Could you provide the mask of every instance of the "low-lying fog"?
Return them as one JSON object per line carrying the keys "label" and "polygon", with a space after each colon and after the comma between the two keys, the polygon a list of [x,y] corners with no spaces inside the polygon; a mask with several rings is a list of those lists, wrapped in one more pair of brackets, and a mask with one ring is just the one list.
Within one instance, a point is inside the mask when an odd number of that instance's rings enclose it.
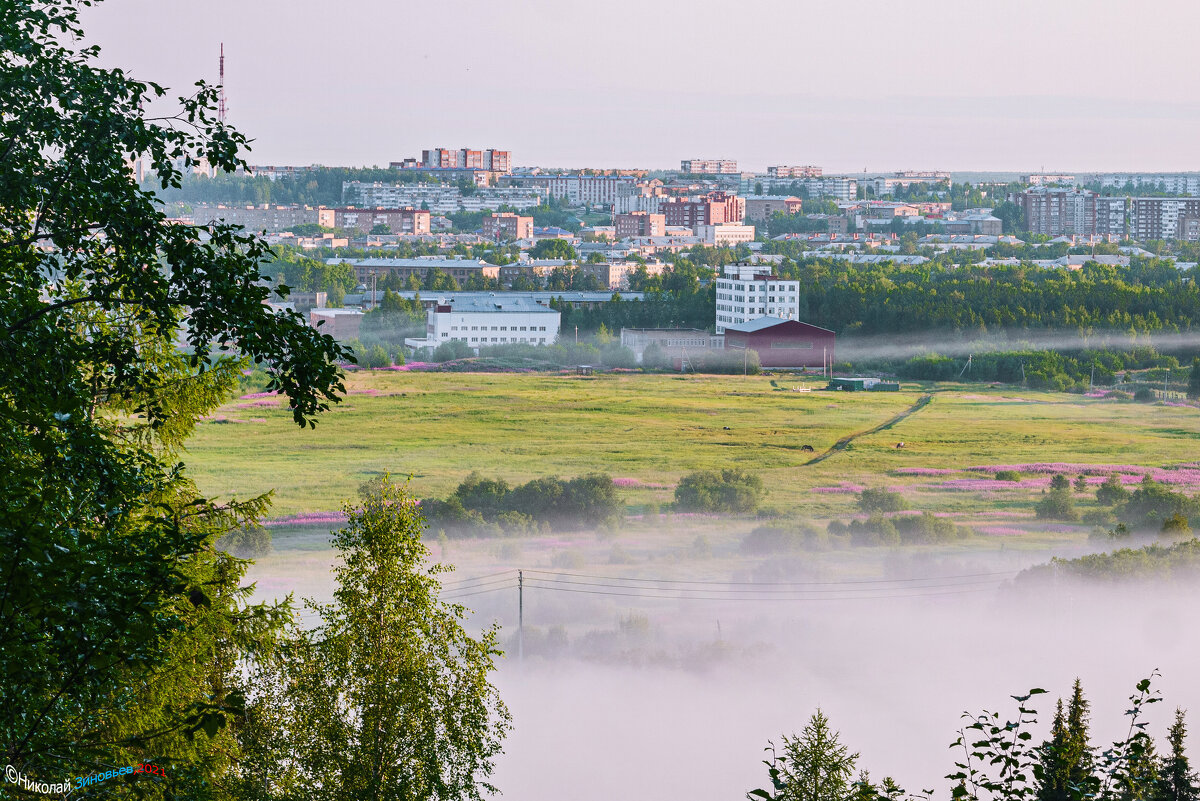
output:
{"label": "low-lying fog", "polygon": [[[875,780],[892,775],[907,789],[944,788],[955,756],[948,750],[964,710],[1013,710],[1009,696],[1039,685],[1050,691],[1039,703],[1048,722],[1056,698],[1067,694],[1076,675],[1092,703],[1093,742],[1106,744],[1124,733],[1126,701],[1137,681],[1159,668],[1164,702],[1151,708],[1152,732],[1161,741],[1175,706],[1187,707],[1194,737],[1200,738],[1200,632],[1196,582],[1008,584],[1007,576],[1056,554],[1072,556],[1088,548],[1080,544],[1023,550],[985,545],[941,551],[869,549],[750,560],[730,552],[706,559],[668,558],[611,565],[612,541],[595,545],[591,556],[555,566],[548,552],[561,553],[561,541],[540,540],[502,546],[481,541],[451,543],[445,560],[459,565],[443,593],[473,608],[475,626],[499,620],[507,653],[495,678],[515,721],[495,778],[505,797],[522,801],[640,799],[740,800],[748,790],[766,785],[762,750],[769,740],[799,730],[819,705]],[[328,595],[328,550],[304,553],[308,566],[296,574],[282,551],[251,570],[263,595]],[[525,659],[516,656],[516,574],[492,575],[509,567],[525,567]],[[757,584],[664,584],[623,580],[630,577]]]}

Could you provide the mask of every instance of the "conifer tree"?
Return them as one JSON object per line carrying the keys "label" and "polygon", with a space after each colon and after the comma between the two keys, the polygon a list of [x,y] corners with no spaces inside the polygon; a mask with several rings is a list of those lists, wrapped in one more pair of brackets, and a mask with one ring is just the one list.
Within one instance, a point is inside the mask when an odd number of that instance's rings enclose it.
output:
{"label": "conifer tree", "polygon": [[1192,770],[1185,751],[1186,727],[1183,709],[1177,709],[1174,722],[1168,732],[1168,740],[1171,750],[1169,756],[1164,757],[1160,771],[1158,787],[1153,801],[1200,801],[1200,778]]}
{"label": "conifer tree", "polygon": [[1089,705],[1083,695],[1080,681],[1076,679],[1071,699],[1065,712],[1062,700],[1058,701],[1049,739],[1040,748],[1040,763],[1035,770],[1038,781],[1037,801],[1072,801],[1092,794],[1095,784],[1093,755],[1088,740],[1088,719]]}

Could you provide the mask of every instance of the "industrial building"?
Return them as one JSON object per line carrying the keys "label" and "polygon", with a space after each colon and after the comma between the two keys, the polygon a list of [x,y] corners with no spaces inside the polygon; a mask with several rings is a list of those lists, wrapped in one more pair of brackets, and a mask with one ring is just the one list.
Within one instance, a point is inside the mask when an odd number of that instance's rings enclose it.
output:
{"label": "industrial building", "polygon": [[477,349],[485,345],[517,344],[550,345],[558,338],[560,323],[560,312],[526,298],[492,295],[487,297],[450,298],[454,302],[437,304],[427,311],[426,338],[409,338],[404,341],[406,345],[419,348],[430,348],[452,340],[462,341]]}
{"label": "industrial building", "polygon": [[767,316],[743,323],[727,325],[724,330],[724,345],[726,350],[751,350],[757,353],[762,368],[824,368],[834,362],[835,332],[800,321]]}

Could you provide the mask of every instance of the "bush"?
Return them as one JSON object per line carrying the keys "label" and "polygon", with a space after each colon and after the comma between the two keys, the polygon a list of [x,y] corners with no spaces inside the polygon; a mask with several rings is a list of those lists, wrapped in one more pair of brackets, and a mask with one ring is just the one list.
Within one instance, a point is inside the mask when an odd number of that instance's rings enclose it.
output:
{"label": "bush", "polygon": [[1074,505],[1073,499],[1068,489],[1057,488],[1049,491],[1035,506],[1036,516],[1041,519],[1073,521],[1079,519],[1079,514]]}
{"label": "bush", "polygon": [[[893,520],[877,515],[863,521],[853,520],[846,527],[849,532],[851,544],[861,546],[896,545],[900,543],[900,535]],[[835,533],[831,527],[829,534]]]}
{"label": "bush", "polygon": [[1051,478],[1050,486],[1052,490],[1064,490],[1070,488],[1070,481],[1067,476],[1060,474],[1056,474]]}
{"label": "bush", "polygon": [[1179,492],[1175,492],[1147,477],[1131,495],[1118,513],[1118,518],[1136,530],[1161,530],[1168,519],[1176,515],[1189,519],[1200,519],[1200,498],[1192,498]]}
{"label": "bush", "polygon": [[434,350],[431,356],[431,361],[440,363],[473,356],[474,352],[468,343],[458,340],[449,340],[438,345]]}
{"label": "bush", "polygon": [[813,550],[826,542],[813,528],[802,526],[792,526],[772,525],[757,527],[742,539],[740,549],[745,553],[758,555],[784,553],[802,550]]}
{"label": "bush", "polygon": [[1096,498],[1098,503],[1104,506],[1113,506],[1127,500],[1131,494],[1124,486],[1118,475],[1110,475],[1103,484],[1098,487],[1096,493]]}
{"label": "bush", "polygon": [[270,532],[266,528],[257,527],[255,528],[238,530],[225,535],[217,540],[216,547],[240,558],[247,559],[259,558],[268,555],[272,549],[272,540]]}
{"label": "bush", "polygon": [[895,517],[892,522],[898,534],[901,543],[906,544],[945,542],[957,539],[960,534],[959,528],[950,520],[937,517],[928,511],[919,515]]}
{"label": "bush", "polygon": [[1153,402],[1156,398],[1154,393],[1151,389],[1143,387],[1136,390],[1133,396],[1133,400],[1137,402]]}
{"label": "bush", "polygon": [[867,514],[878,513],[885,513],[901,511],[907,508],[903,496],[898,493],[881,488],[868,488],[863,490],[859,497],[858,502],[859,509]]}
{"label": "bush", "polygon": [[1185,536],[1190,535],[1191,531],[1188,519],[1180,514],[1177,513],[1164,520],[1161,531],[1164,534],[1176,536]]}
{"label": "bush", "polygon": [[764,494],[761,478],[736,469],[728,469],[720,471],[703,471],[686,475],[675,489],[675,502],[678,509],[705,512],[749,513],[756,510]]}
{"label": "bush", "polygon": [[997,471],[994,475],[994,479],[1002,481],[1017,481],[1021,480],[1021,475],[1018,471],[1012,470],[1003,470],[1001,471]]}
{"label": "bush", "polygon": [[361,365],[370,369],[379,369],[388,367],[392,365],[391,360],[386,350],[382,345],[376,344],[369,348],[367,352],[364,360],[360,361]]}
{"label": "bush", "polygon": [[478,536],[497,533],[516,534],[548,530],[551,525],[568,525],[613,526],[619,523],[624,511],[611,477],[603,474],[592,474],[568,480],[551,477],[536,479],[513,489],[503,479],[489,479],[472,472],[456,489],[453,495],[444,500],[432,498],[421,501],[422,511],[432,528],[443,528],[450,536]]}

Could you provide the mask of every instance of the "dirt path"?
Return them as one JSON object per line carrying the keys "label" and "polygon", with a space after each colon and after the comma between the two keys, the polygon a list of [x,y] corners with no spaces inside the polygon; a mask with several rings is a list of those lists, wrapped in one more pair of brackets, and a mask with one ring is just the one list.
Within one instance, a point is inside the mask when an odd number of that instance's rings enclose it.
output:
{"label": "dirt path", "polygon": [[826,459],[835,453],[844,450],[851,442],[860,437],[872,434],[890,428],[929,404],[934,397],[930,394],[925,394],[912,406],[881,424],[870,429],[852,434],[837,441],[831,448],[807,462],[804,466],[816,464]]}

